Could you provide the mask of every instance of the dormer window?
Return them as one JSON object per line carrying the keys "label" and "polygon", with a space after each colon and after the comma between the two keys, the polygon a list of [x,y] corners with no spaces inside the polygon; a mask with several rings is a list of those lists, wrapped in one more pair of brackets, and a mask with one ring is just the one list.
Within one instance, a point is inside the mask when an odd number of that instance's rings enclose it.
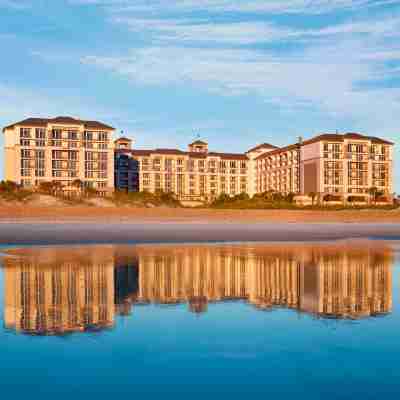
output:
{"label": "dormer window", "polygon": [[204,142],[200,140],[197,140],[189,145],[189,152],[202,153],[208,153],[208,143]]}

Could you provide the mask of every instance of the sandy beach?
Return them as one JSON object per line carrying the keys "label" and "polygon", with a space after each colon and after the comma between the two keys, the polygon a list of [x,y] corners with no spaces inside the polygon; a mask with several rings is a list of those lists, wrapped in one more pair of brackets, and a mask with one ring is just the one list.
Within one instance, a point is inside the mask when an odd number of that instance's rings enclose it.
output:
{"label": "sandy beach", "polygon": [[400,223],[400,210],[344,210],[340,211],[328,210],[279,210],[246,210],[173,208],[165,207],[151,208],[76,206],[0,206],[0,223],[9,222],[50,222],[54,223],[75,222],[186,222],[194,223],[224,222],[239,223],[320,223]]}
{"label": "sandy beach", "polygon": [[271,241],[309,241],[334,240],[355,238],[394,239],[400,238],[400,212],[379,210],[314,211],[292,210],[213,210],[205,209],[139,208],[59,207],[0,207],[0,244],[9,244],[126,243],[178,242]]}

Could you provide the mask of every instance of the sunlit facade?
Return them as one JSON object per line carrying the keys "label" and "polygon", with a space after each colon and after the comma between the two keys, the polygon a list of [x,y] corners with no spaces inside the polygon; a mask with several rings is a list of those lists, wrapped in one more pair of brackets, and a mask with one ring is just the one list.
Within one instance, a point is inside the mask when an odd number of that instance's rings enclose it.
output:
{"label": "sunlit facade", "polygon": [[368,202],[371,188],[375,187],[377,192],[381,193],[384,201],[390,201],[393,191],[392,165],[393,161],[393,143],[383,139],[361,135],[356,133],[349,133],[345,134],[324,134],[305,141],[300,140],[297,144],[266,153],[257,158],[257,192],[274,191],[307,195],[312,192],[322,198],[327,195],[340,201],[345,201],[352,198],[361,202]]}
{"label": "sunlit facade", "polygon": [[176,149],[166,149],[140,150],[131,148],[131,140],[123,137],[115,141],[115,183],[116,189],[126,191],[145,191],[153,193],[160,191],[174,193],[180,201],[210,201],[223,194],[231,196],[246,193],[252,196],[256,193],[256,167],[255,158],[265,152],[275,148],[267,143],[252,149],[245,153],[241,154],[210,152],[206,142],[198,140],[190,144],[187,151],[183,151]]}
{"label": "sunlit facade", "polygon": [[96,189],[101,196],[114,191],[114,159],[113,138],[114,128],[98,121],[86,121],[68,117],[57,117],[52,119],[34,118],[29,118],[8,126],[3,129],[5,141],[5,171],[4,178],[28,188],[38,187],[42,182],[58,182],[66,191],[73,190],[73,181],[80,180],[84,186]]}
{"label": "sunlit facade", "polygon": [[209,152],[207,143],[199,140],[190,144],[187,151],[172,149],[141,150],[133,149],[131,140],[126,138],[115,140],[115,184],[117,189],[126,191],[173,192],[180,201],[210,201],[224,193],[230,196],[245,193],[252,197],[255,193],[272,192],[307,196],[312,192],[320,199],[328,199],[343,202],[353,199],[359,202],[369,202],[372,186],[380,193],[381,201],[391,202],[393,192],[392,171],[393,153],[393,143],[383,139],[361,135],[356,133],[324,134],[305,141],[300,139],[298,143],[281,148],[265,143],[241,154]]}

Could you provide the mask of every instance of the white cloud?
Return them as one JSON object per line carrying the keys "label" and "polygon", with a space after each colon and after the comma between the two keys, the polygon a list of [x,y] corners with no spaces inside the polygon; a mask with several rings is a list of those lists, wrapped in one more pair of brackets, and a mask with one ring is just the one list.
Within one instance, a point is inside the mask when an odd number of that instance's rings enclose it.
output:
{"label": "white cloud", "polygon": [[145,12],[149,11],[157,13],[161,10],[165,11],[194,11],[201,10],[213,12],[233,11],[240,12],[247,12],[286,13],[313,14],[328,13],[333,11],[347,9],[356,10],[360,7],[376,7],[391,4],[396,4],[396,0],[234,0],[167,0],[169,1],[161,0],[69,0],[73,4],[82,4],[99,5],[109,7],[114,7],[118,10],[141,12]]}
{"label": "white cloud", "polygon": [[31,0],[0,0],[0,8],[7,8],[17,10],[24,10],[31,7],[32,3],[31,4]]}
{"label": "white cloud", "polygon": [[370,54],[377,54],[375,49],[370,49],[358,42],[351,42],[328,47],[318,47],[307,50],[302,56],[290,56],[278,57],[262,52],[241,49],[233,50],[172,47],[153,47],[134,50],[124,57],[90,56],[83,58],[83,63],[100,67],[124,76],[134,84],[140,85],[175,86],[191,86],[226,95],[255,94],[270,102],[298,106],[310,105],[315,108],[330,113],[365,117],[374,110],[388,115],[388,111],[400,113],[400,89],[358,90],[356,84],[380,77],[382,73],[381,66],[363,61]]}
{"label": "white cloud", "polygon": [[385,37],[400,37],[400,17],[390,17],[379,20],[365,20],[360,22],[340,24],[317,29],[296,29],[271,23],[248,21],[242,22],[214,23],[210,21],[184,19],[167,19],[141,18],[117,15],[111,19],[113,23],[127,26],[133,32],[145,32],[160,41],[175,42],[210,42],[222,44],[231,44],[238,45],[262,42],[293,41],[316,39],[332,39],[346,36],[351,37],[357,34],[370,35],[381,39]]}

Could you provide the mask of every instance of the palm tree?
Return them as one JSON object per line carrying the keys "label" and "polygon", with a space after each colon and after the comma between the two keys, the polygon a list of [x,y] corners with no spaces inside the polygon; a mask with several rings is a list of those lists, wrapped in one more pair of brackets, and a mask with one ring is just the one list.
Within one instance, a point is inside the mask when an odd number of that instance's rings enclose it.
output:
{"label": "palm tree", "polygon": [[311,192],[307,195],[310,197],[311,197],[312,202],[312,206],[314,206],[315,199],[317,195],[317,193],[315,192]]}
{"label": "palm tree", "polygon": [[82,181],[79,179],[74,179],[76,180],[72,181],[71,186],[72,186],[78,189],[82,189],[83,185],[83,181]]}
{"label": "palm tree", "polygon": [[374,201],[375,204],[378,196],[378,191],[377,187],[373,186],[368,189],[368,193],[370,196]]}

